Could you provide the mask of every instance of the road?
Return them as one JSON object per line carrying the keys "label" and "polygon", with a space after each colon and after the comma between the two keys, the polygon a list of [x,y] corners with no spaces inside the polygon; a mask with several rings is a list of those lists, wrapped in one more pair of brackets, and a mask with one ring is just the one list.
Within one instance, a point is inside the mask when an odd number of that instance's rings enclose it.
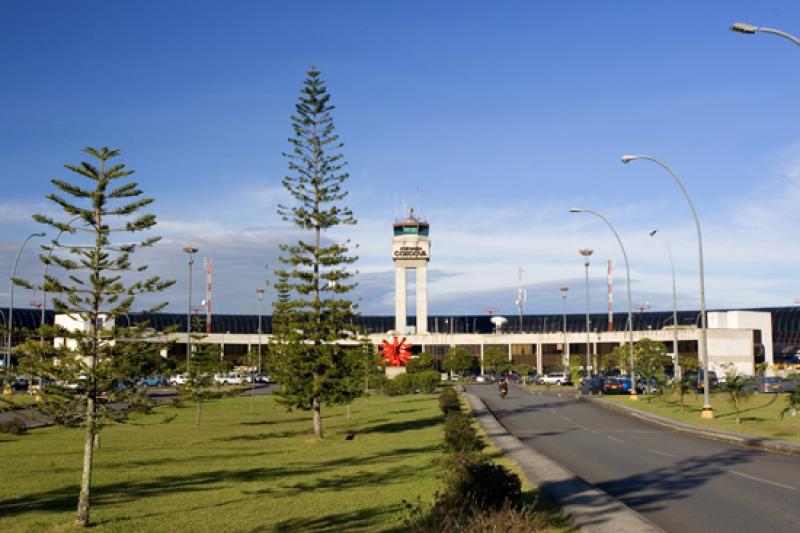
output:
{"label": "road", "polygon": [[670,431],[606,409],[590,402],[576,400],[573,393],[535,395],[514,386],[505,400],[499,398],[496,387],[489,385],[471,385],[465,389],[481,398],[506,429],[528,446],[559,463],[579,476],[617,498],[668,532],[800,532],[800,457],[774,454]]}

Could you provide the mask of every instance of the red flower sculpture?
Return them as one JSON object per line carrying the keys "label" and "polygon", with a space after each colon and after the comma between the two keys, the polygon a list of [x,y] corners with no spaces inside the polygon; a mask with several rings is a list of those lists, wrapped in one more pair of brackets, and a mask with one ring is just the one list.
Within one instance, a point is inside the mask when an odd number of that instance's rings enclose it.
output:
{"label": "red flower sculpture", "polygon": [[412,343],[406,343],[406,337],[403,337],[401,341],[395,336],[392,343],[391,343],[384,339],[380,346],[381,355],[384,357],[381,364],[388,364],[392,366],[403,366],[407,364],[411,356],[410,348],[412,347]]}

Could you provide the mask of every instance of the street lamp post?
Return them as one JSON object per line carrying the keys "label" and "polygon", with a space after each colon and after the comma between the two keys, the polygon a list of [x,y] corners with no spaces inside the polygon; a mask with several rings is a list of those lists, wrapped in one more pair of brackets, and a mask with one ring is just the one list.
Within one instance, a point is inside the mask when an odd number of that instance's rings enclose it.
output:
{"label": "street lamp post", "polygon": [[586,316],[586,367],[587,377],[592,376],[589,372],[590,360],[590,323],[589,300],[589,257],[593,254],[593,250],[589,249],[582,249],[578,251],[584,257],[585,275],[585,294],[586,306],[585,310]]}
{"label": "street lamp post", "polygon": [[563,339],[562,360],[562,364],[565,372],[568,371],[569,365],[569,346],[567,341],[566,318],[566,303],[567,293],[569,289],[567,286],[561,286],[560,290],[562,294],[562,321]]}
{"label": "street lamp post", "polygon": [[737,22],[731,25],[729,29],[734,32],[746,34],[765,33],[777,35],[790,41],[799,46],[800,46],[800,39],[792,35],[780,30],[752,25],[747,23]]}
{"label": "street lamp post", "polygon": [[191,344],[191,315],[192,307],[191,303],[192,295],[192,269],[194,260],[193,257],[198,252],[198,248],[190,246],[186,246],[182,249],[188,256],[188,295],[187,318],[187,341],[186,345],[187,349],[186,360],[186,372],[188,375],[190,368]]}
{"label": "street lamp post", "polygon": [[688,202],[695,223],[698,243],[701,319],[700,346],[701,357],[703,366],[703,379],[704,403],[702,417],[710,419],[714,417],[714,412],[710,403],[707,344],[707,330],[704,279],[704,264],[701,226],[694,205],[682,182],[670,167],[654,157],[643,155],[623,155],[621,159],[624,164],[638,159],[651,161],[665,169],[674,179]]}
{"label": "street lamp post", "polygon": [[262,370],[262,336],[262,302],[264,293],[264,289],[259,287],[256,290],[258,301],[258,373],[261,374]]}
{"label": "street lamp post", "polygon": [[630,273],[629,263],[625,248],[618,234],[606,217],[599,213],[591,210],[578,208],[571,208],[570,213],[587,213],[595,215],[605,222],[614,235],[621,249],[625,261],[626,269],[627,296],[628,310],[628,324],[629,350],[631,378],[631,391],[630,398],[633,400],[638,400],[636,389],[635,360],[634,357],[633,332],[632,298],[631,294]]}
{"label": "street lamp post", "polygon": [[8,311],[6,352],[4,360],[6,374],[10,373],[11,365],[12,335],[13,329],[14,290],[15,285],[14,280],[19,259],[25,246],[30,239],[36,237],[44,237],[45,233],[37,232],[39,233],[33,233],[26,237],[19,247],[17,251],[10,278],[10,303]]}
{"label": "street lamp post", "polygon": [[649,235],[653,237],[658,233],[662,238],[667,250],[670,263],[672,279],[672,292],[673,314],[673,331],[674,359],[674,367],[676,379],[680,380],[682,376],[679,357],[678,338],[677,305],[676,283],[674,263],[670,245],[664,234],[657,229],[650,231]]}

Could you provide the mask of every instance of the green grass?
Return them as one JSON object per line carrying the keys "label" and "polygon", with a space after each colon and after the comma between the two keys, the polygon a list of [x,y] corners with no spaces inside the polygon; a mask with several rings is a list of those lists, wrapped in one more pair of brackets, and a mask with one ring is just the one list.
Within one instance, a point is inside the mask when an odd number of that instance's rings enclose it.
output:
{"label": "green grass", "polygon": [[[434,395],[362,398],[351,405],[349,421],[344,407],[323,409],[324,441],[314,440],[308,412],[287,413],[269,397],[256,397],[254,414],[250,413],[250,398],[234,398],[205,403],[202,427],[194,427],[195,408],[160,407],[155,414],[104,429],[95,462],[91,517],[97,531],[385,531],[400,527],[405,512],[402,500],[430,501],[439,485],[442,432],[441,417]],[[0,456],[4,462],[0,494],[0,531],[71,531],[80,478],[83,430],[47,427],[19,437],[0,434]]]}
{"label": "green grass", "polygon": [[0,396],[0,412],[21,409],[31,406],[36,403],[35,400],[35,395],[23,394],[13,394],[15,395]]}
{"label": "green grass", "polygon": [[654,398],[649,402],[642,396],[639,401],[631,401],[627,395],[605,395],[604,399],[687,423],[710,428],[740,432],[769,438],[794,441],[800,441],[800,415],[793,417],[788,413],[782,421],[779,417],[780,413],[786,406],[786,394],[769,394],[753,395],[741,405],[742,424],[736,424],[734,406],[724,392],[711,393],[711,403],[715,413],[715,418],[710,420],[701,418],[703,399],[702,394],[697,395],[690,393],[685,396],[686,411],[681,413],[678,394],[673,394]]}

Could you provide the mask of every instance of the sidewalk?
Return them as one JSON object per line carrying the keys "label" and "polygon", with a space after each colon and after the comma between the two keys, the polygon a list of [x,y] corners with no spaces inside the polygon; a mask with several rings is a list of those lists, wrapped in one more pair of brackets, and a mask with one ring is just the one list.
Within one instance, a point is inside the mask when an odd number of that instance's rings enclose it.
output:
{"label": "sidewalk", "polygon": [[[581,401],[590,401],[607,409],[635,417],[644,421],[676,431],[715,440],[728,442],[767,451],[800,456],[800,444],[740,433],[697,426],[681,422],[662,416],[646,412],[630,407],[607,401],[600,397],[578,396]],[[530,391],[531,394],[543,394],[537,391]]]}
{"label": "sidewalk", "polygon": [[477,420],[496,447],[519,465],[528,480],[559,504],[577,528],[586,533],[654,533],[663,531],[640,515],[605,492],[591,485],[568,470],[523,444],[520,440],[513,436],[499,423],[480,398],[470,393],[464,393]]}

